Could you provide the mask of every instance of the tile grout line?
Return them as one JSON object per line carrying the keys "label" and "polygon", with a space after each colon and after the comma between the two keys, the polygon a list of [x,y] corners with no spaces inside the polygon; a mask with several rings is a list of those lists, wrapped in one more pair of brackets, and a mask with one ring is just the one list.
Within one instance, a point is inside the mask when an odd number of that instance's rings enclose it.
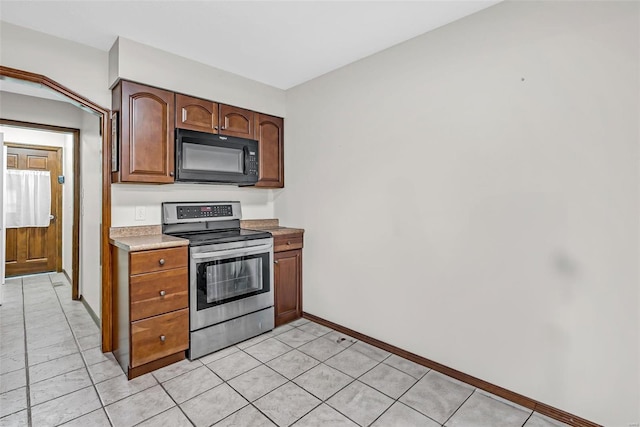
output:
{"label": "tile grout line", "polygon": [[28,353],[27,337],[26,320],[26,316],[24,288],[24,280],[20,278],[21,282],[23,317],[24,339],[24,346],[25,356],[24,360],[25,366],[26,392],[27,415],[28,419],[28,426],[31,427],[32,425],[32,417],[31,408],[29,372]]}
{"label": "tile grout line", "polygon": [[442,425],[444,426],[447,422],[451,420],[454,416],[460,409],[473,395],[477,390],[477,388],[474,388],[472,392],[456,409],[445,421]]}
{"label": "tile grout line", "polygon": [[[154,377],[162,389],[175,404],[176,406],[193,426],[195,426],[195,424],[188,416],[173,397],[165,388],[162,382],[158,381],[157,378]],[[172,409],[173,408],[170,408],[158,414],[156,414],[134,425],[138,425],[156,416],[168,411]],[[207,390],[207,391],[211,390],[216,387],[211,388]],[[174,377],[176,378],[180,377],[181,375],[178,376],[178,377]],[[205,393],[203,392],[198,395]]]}
{"label": "tile grout line", "polygon": [[[93,378],[90,373],[89,368],[83,355],[78,340],[65,310],[61,303],[60,298],[53,285],[53,283],[51,283],[52,288],[54,291],[56,298],[64,316],[65,320],[71,331],[74,339],[75,344],[83,364],[92,385],[85,388],[93,387],[93,388],[101,408],[105,414],[110,425],[113,426],[113,425],[103,404],[99,394],[95,383]],[[70,420],[65,421],[66,424],[71,421],[79,418],[95,411],[96,410],[83,414]],[[84,388],[79,389],[83,390]]]}

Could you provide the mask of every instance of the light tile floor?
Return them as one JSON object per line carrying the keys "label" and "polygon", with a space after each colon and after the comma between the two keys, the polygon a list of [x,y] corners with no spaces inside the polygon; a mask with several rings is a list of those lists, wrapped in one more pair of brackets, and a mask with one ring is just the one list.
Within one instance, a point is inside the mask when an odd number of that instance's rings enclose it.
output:
{"label": "light tile floor", "polygon": [[72,301],[70,286],[62,274],[46,274],[9,280],[2,287],[3,302],[0,313],[0,426],[164,426],[319,426],[364,426],[531,427],[549,427],[561,424],[441,374],[315,323],[302,319],[268,333],[194,361],[185,360],[128,382],[112,354],[100,352],[100,331],[81,303]]}

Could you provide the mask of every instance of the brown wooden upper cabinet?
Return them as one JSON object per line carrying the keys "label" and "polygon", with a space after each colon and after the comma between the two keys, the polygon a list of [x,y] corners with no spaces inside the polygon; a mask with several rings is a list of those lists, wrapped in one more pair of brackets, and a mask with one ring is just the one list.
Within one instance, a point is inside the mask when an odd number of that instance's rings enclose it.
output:
{"label": "brown wooden upper cabinet", "polygon": [[118,165],[118,171],[112,174],[112,182],[169,183],[174,182],[174,152],[175,134],[174,93],[160,89],[122,80],[116,86],[112,92],[112,104],[114,111],[119,113],[119,144],[112,148],[119,154]]}
{"label": "brown wooden upper cabinet", "polygon": [[256,138],[259,142],[259,179],[255,187],[261,187],[280,188],[284,187],[283,148],[283,135],[284,127],[282,118],[257,113],[256,126]]}
{"label": "brown wooden upper cabinet", "polygon": [[219,104],[219,120],[220,134],[251,139],[255,139],[255,116],[257,114],[252,111],[236,107],[223,104]]}
{"label": "brown wooden upper cabinet", "polygon": [[176,94],[176,127],[179,128],[216,134],[218,133],[219,126],[218,121],[218,104],[213,102],[180,94]]}

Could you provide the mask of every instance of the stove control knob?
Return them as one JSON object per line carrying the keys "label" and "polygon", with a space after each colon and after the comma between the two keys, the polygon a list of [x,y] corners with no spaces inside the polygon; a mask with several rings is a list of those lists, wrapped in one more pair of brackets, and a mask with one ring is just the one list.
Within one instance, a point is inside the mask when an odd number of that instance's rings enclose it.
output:
{"label": "stove control knob", "polygon": [[165,296],[166,294],[167,293],[163,290],[162,290],[159,292],[160,296]]}
{"label": "stove control knob", "polygon": [[165,259],[160,259],[159,261],[159,265],[161,265],[161,266],[165,264]]}
{"label": "stove control knob", "polygon": [[166,336],[164,335],[162,335],[158,338],[160,338],[160,341],[165,342],[166,338]]}

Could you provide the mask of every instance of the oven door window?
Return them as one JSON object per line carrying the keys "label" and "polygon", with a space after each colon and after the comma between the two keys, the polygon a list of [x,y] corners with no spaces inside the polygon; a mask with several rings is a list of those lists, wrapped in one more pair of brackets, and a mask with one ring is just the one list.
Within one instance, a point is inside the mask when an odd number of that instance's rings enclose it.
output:
{"label": "oven door window", "polygon": [[269,291],[270,287],[270,278],[268,269],[269,261],[269,253],[259,254],[225,259],[201,263],[197,265],[197,309],[200,310],[238,300]]}
{"label": "oven door window", "polygon": [[182,167],[184,170],[197,171],[220,172],[243,173],[244,153],[242,149],[190,143],[182,143]]}

